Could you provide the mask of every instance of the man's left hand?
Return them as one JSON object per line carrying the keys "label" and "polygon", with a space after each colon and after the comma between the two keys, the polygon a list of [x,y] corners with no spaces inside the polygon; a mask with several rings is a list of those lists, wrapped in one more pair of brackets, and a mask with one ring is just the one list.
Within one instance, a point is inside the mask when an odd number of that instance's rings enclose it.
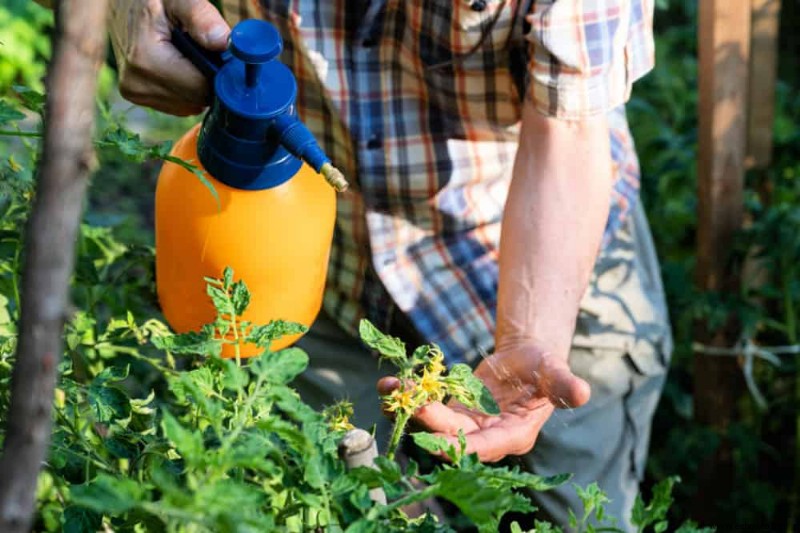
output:
{"label": "man's left hand", "polygon": [[[467,443],[466,453],[477,453],[480,461],[491,462],[498,461],[509,455],[520,455],[531,451],[544,424],[557,408],[575,408],[587,403],[590,395],[589,385],[570,371],[566,359],[545,352],[533,345],[524,345],[500,350],[483,360],[475,371],[493,395],[501,411],[499,415],[491,416],[466,407],[455,401],[444,404],[437,402],[421,408],[414,414],[414,420],[428,430],[443,437],[458,447],[458,430],[464,431]],[[396,378],[384,378],[378,384],[379,392],[386,395],[400,384]]]}

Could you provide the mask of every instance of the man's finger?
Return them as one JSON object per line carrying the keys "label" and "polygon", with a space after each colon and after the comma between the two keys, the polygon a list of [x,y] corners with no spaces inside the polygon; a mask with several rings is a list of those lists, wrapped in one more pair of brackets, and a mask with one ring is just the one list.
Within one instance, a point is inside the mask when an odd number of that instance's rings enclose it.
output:
{"label": "man's finger", "polygon": [[539,373],[540,377],[538,384],[544,393],[557,408],[577,408],[588,402],[591,392],[589,384],[572,373],[566,361],[555,357],[545,357],[542,362]]}
{"label": "man's finger", "polygon": [[[482,462],[497,462],[509,455],[520,455],[528,452],[534,445],[542,426],[548,417],[537,418],[533,423],[519,420],[512,421],[506,420],[494,425],[465,434],[467,444],[465,452],[469,454],[476,453]],[[443,433],[439,434],[458,449],[460,445],[457,437]]]}
{"label": "man's finger", "polygon": [[192,38],[205,48],[212,50],[223,50],[226,46],[230,29],[222,16],[212,4],[206,0],[165,0],[164,4],[166,13],[172,21],[190,34]]}
{"label": "man's finger", "polygon": [[426,429],[431,432],[441,433],[449,435],[458,435],[459,430],[469,433],[479,430],[480,426],[475,419],[476,413],[467,413],[456,410],[439,402],[433,402],[417,410],[413,417],[414,421]]}

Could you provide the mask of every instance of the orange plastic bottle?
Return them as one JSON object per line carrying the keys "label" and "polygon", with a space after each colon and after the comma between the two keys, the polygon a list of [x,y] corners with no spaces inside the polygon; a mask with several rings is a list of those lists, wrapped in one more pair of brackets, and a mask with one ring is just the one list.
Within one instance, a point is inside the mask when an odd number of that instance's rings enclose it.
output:
{"label": "orange plastic bottle", "polygon": [[[244,280],[251,292],[251,301],[243,319],[260,325],[280,318],[310,326],[320,311],[335,218],[335,191],[317,171],[333,169],[309,132],[294,116],[296,84],[291,71],[275,59],[283,46],[275,28],[263,21],[247,20],[234,27],[228,52],[218,59],[210,59],[183,35],[173,32],[173,40],[184,53],[213,78],[215,99],[203,122],[186,133],[173,148],[171,155],[202,167],[218,197],[194,174],[176,163],[165,163],[156,188],[156,277],[159,300],[165,317],[176,332],[195,331],[214,320],[215,312],[206,292],[204,277],[220,278],[226,266],[232,267],[236,278]],[[274,350],[288,346],[300,336],[279,339],[270,347]],[[255,345],[240,345],[242,355],[247,357],[261,352]],[[232,357],[234,350],[229,344],[223,351],[223,356]]]}

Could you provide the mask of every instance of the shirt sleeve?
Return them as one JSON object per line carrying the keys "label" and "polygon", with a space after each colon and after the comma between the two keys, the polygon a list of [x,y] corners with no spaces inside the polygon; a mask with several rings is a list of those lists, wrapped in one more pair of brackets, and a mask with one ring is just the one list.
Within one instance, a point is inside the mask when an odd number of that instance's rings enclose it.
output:
{"label": "shirt sleeve", "polygon": [[526,37],[530,44],[527,96],[543,115],[565,119],[576,119],[605,113],[625,103],[629,99],[633,83],[654,67],[653,0],[535,0],[526,18],[531,28]]}

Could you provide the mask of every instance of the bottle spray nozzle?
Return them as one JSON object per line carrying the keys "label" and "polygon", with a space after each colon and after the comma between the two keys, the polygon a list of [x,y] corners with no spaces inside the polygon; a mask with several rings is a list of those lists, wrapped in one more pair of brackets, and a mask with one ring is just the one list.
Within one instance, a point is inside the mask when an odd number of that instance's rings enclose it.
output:
{"label": "bottle spray nozzle", "polygon": [[345,191],[349,185],[342,172],[332,165],[329,159],[318,144],[312,133],[308,129],[296,116],[287,114],[276,118],[272,126],[277,135],[281,144],[293,155],[303,160],[324,177],[327,182],[339,192]]}

